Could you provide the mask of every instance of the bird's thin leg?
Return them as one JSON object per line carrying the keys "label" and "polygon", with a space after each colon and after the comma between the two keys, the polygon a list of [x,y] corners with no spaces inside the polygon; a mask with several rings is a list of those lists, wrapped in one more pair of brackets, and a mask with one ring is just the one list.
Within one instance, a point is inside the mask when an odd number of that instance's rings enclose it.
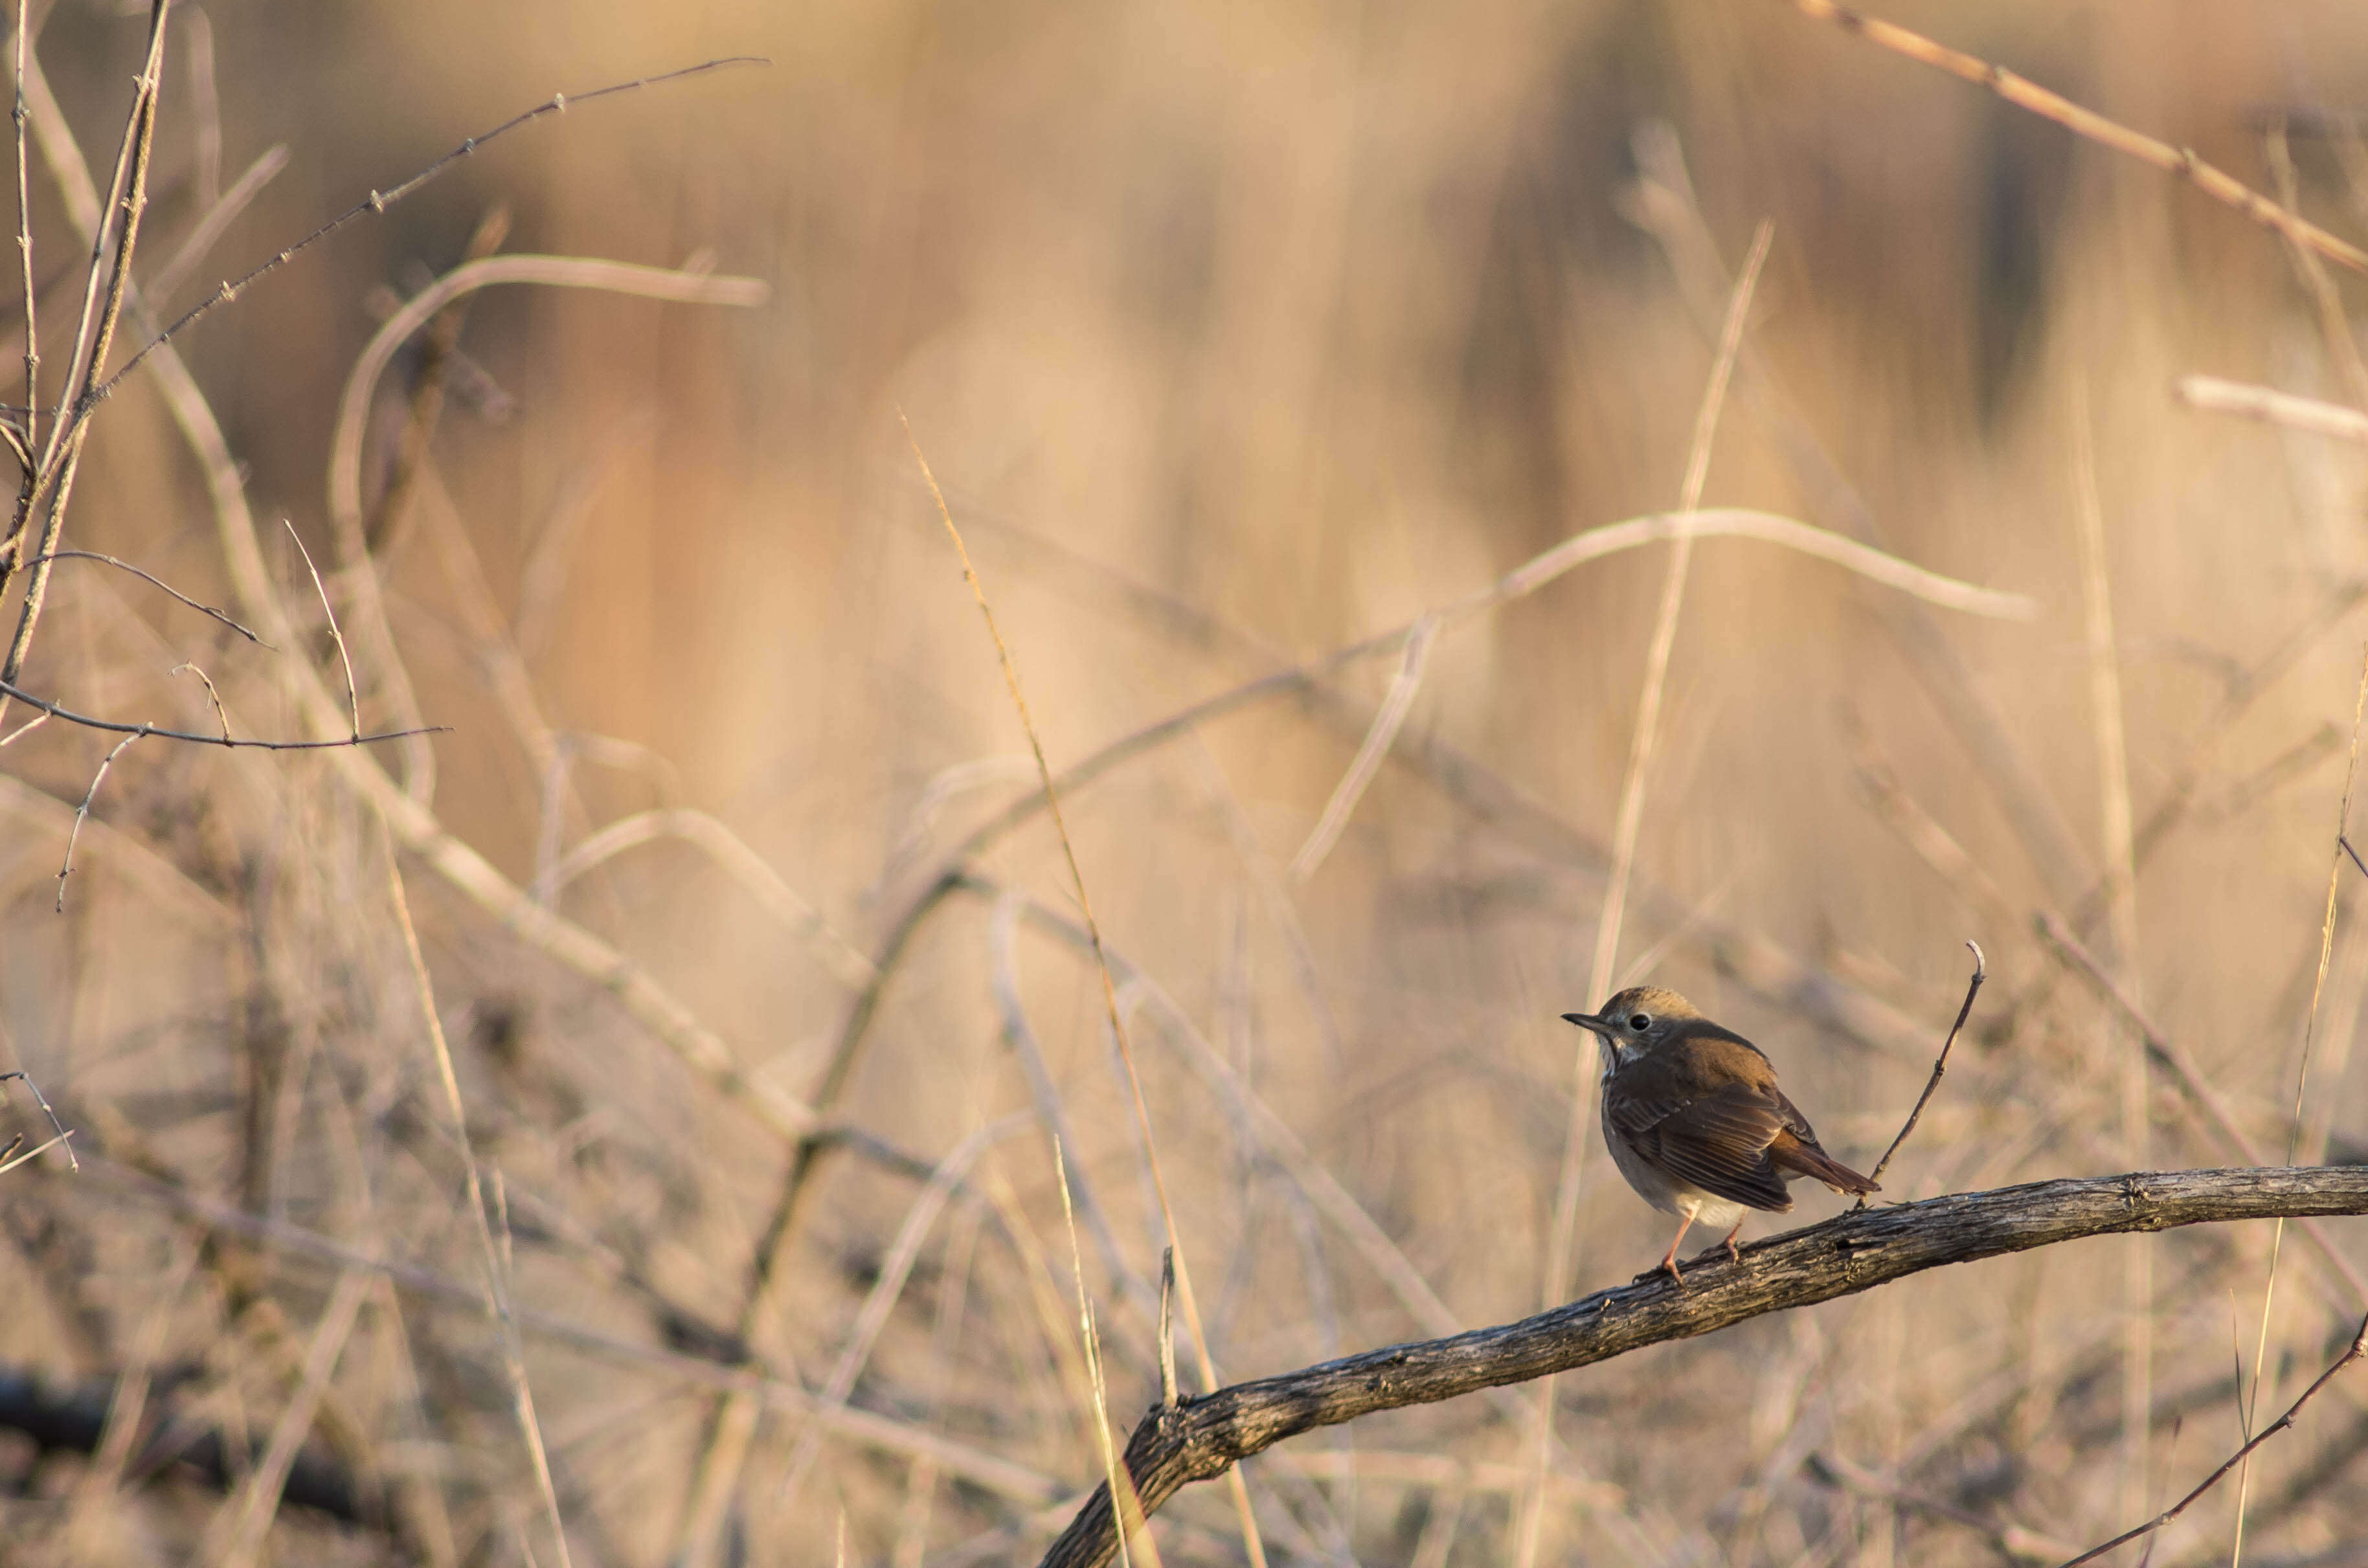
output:
{"label": "bird's thin leg", "polygon": [[1736,1244],[1742,1221],[1739,1218],[1736,1223],[1725,1239],[1724,1244],[1731,1262],[1739,1262],[1739,1253]]}
{"label": "bird's thin leg", "polygon": [[1694,1211],[1689,1210],[1685,1214],[1679,1229],[1661,1264],[1660,1269],[1668,1274],[1676,1282],[1682,1284],[1682,1277],[1676,1261],[1677,1251],[1695,1218]]}

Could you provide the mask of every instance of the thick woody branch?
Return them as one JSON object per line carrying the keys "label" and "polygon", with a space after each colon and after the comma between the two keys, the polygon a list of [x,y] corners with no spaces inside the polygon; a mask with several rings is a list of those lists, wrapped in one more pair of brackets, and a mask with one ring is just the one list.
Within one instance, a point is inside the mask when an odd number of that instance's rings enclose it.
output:
{"label": "thick woody branch", "polygon": [[[1817,1226],[1751,1244],[1733,1265],[1713,1253],[1689,1270],[1682,1288],[1662,1278],[1601,1292],[1512,1324],[1376,1350],[1149,1411],[1132,1436],[1124,1457],[1147,1517],[1190,1483],[1221,1476],[1235,1463],[1299,1434],[1381,1411],[1431,1403],[1582,1367],[1653,1345],[1707,1334],[1759,1315],[1832,1301],[1922,1271],[2094,1236],[2238,1220],[2368,1213],[2368,1167],[2271,1167],[2157,1173],[2032,1184],[1845,1214]],[[1043,1568],[1099,1568],[1117,1552],[1107,1491],[1099,1489],[1042,1559]]]}

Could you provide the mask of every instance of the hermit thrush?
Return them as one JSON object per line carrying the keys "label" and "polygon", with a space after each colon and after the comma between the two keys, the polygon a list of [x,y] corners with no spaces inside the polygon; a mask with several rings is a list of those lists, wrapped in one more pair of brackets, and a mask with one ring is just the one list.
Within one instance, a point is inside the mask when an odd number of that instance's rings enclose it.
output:
{"label": "hermit thrush", "polygon": [[1680,1281],[1676,1249],[1693,1221],[1731,1226],[1725,1243],[1730,1258],[1736,1256],[1735,1239],[1747,1209],[1782,1212],[1793,1208],[1786,1184],[1807,1176],[1850,1196],[1877,1192],[1876,1184],[1826,1154],[1806,1119],[1777,1085],[1773,1065],[1750,1041],[1706,1018],[1680,995],[1659,987],[1634,987],[1617,994],[1598,1016],[1569,1012],[1563,1017],[1597,1034],[1604,1065],[1600,1096],[1601,1124],[1607,1147],[1629,1185],[1654,1208],[1682,1216],[1681,1225],[1659,1267]]}

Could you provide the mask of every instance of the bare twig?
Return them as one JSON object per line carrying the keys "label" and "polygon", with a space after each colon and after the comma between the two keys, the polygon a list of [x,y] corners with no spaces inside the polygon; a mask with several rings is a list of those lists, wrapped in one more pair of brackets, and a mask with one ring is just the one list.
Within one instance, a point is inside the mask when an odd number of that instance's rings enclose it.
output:
{"label": "bare twig", "polygon": [[2191,147],[2178,147],[2135,131],[1996,65],[1942,45],[1902,27],[1848,9],[1831,0],[1791,0],[1805,15],[1834,23],[1895,52],[1987,88],[2010,104],[2058,124],[2086,139],[2189,180],[2203,193],[2291,240],[2354,271],[2368,272],[2368,254],[2293,213],[2200,158]]}
{"label": "bare twig", "polygon": [[2276,1421],[2262,1428],[2180,1499],[2151,1519],[2066,1562],[2060,1568],[2077,1568],[2168,1525],[2242,1463],[2269,1438],[2290,1426],[2302,1408],[2341,1371],[2368,1354],[2368,1318],[2364,1320],[2346,1351],[2325,1369]]}
{"label": "bare twig", "polygon": [[77,559],[97,561],[138,576],[183,604],[212,619],[258,646],[270,647],[250,630],[222,611],[187,596],[143,569],[108,554],[85,550],[60,550],[25,562],[29,566],[58,560]]}
{"label": "bare twig", "polygon": [[[13,1079],[22,1082],[52,1127],[56,1136],[51,1142],[63,1145],[68,1153],[71,1169],[79,1174],[80,1165],[71,1142],[73,1133],[65,1128],[34,1080],[24,1071],[0,1072],[0,1085]],[[5,1097],[4,1092],[0,1092],[0,1097]]]}
{"label": "bare twig", "polygon": [[54,906],[56,913],[63,914],[67,880],[70,874],[74,852],[83,824],[87,818],[97,790],[119,756],[142,735],[140,732],[126,735],[111,748],[96,771],[89,787],[78,806],[70,831],[61,869],[57,875],[58,887]]}
{"label": "bare twig", "polygon": [[[268,182],[286,167],[290,155],[286,143],[274,143],[255,159],[228,190],[212,199],[212,203],[162,268],[142,285],[143,295],[152,301],[161,302],[178,289],[214,244]],[[203,13],[191,13],[193,21]]]}
{"label": "bare twig", "polygon": [[245,1568],[254,1562],[278,1508],[288,1473],[307,1434],[354,1325],[371,1278],[368,1271],[349,1267],[339,1279],[307,1346],[300,1385],[274,1425],[266,1450],[238,1490],[216,1516],[202,1559],[230,1568]]}
{"label": "bare twig", "polygon": [[[2142,1173],[2037,1183],[1844,1213],[1824,1223],[1745,1246],[1748,1266],[1681,1289],[1664,1277],[1598,1292],[1516,1324],[1363,1353],[1198,1397],[1173,1411],[1156,1407],[1144,1416],[1126,1447],[1127,1473],[1145,1512],[1155,1512],[1190,1483],[1212,1478],[1288,1437],[1382,1411],[1429,1403],[1593,1364],[1654,1345],[1701,1335],[1751,1318],[1849,1296],[1930,1269],[2096,1236],[2276,1216],[2368,1214],[2368,1169],[2350,1167],[2270,1168]],[[1042,1558],[1043,1568],[1099,1568],[1117,1548],[1107,1493],[1099,1488]]]}
{"label": "bare twig", "polygon": [[351,658],[321,574],[290,520],[283,517],[283,526],[300,551],[313,583],[326,619],[327,627],[340,658],[347,688],[351,733],[358,737],[360,733],[358,690]]}
{"label": "bare twig", "polygon": [[2184,403],[2200,411],[2239,415],[2287,428],[2362,444],[2368,444],[2368,415],[2348,406],[2204,375],[2192,374],[2180,377],[2173,384],[2174,394]]}
{"label": "bare twig", "polygon": [[[1964,944],[1972,950],[1975,963],[1963,1001],[1932,1068],[1930,1076],[1900,1131],[1869,1174],[1870,1184],[1877,1182],[1896,1153],[1914,1130],[1922,1112],[1941,1082],[1949,1054],[1970,1013],[1976,995],[1987,978],[1986,961],[1980,944],[1969,938]],[[1863,1209],[1867,1202],[1862,1196],[1854,1207]]]}
{"label": "bare twig", "polygon": [[152,736],[233,749],[281,750],[342,749],[403,739],[417,735],[448,733],[448,726],[429,726],[314,741],[293,741],[237,738],[178,730],[151,723],[134,723],[108,721],[75,711],[0,679],[0,695],[39,710],[43,715],[97,731],[137,736]]}
{"label": "bare twig", "polygon": [[1332,849],[1381,764],[1394,744],[1421,683],[1438,628],[1435,619],[1419,621],[1405,645],[1400,666],[1351,764],[1336,787],[1317,822],[1291,864],[1290,874],[1293,881],[1304,882],[1311,878]]}
{"label": "bare twig", "polygon": [[[93,228],[83,311],[62,399],[67,410],[53,425],[21,494],[9,533],[20,541],[40,517],[39,556],[55,553],[78,468],[91,390],[103,371],[131,284],[131,264],[146,201],[146,187],[159,93],[169,0],[153,0],[147,51],[126,126],[107,212]],[[19,679],[45,600],[51,564],[32,565],[7,654],[0,663],[0,682]],[[110,267],[108,248],[111,222],[114,244]],[[26,74],[20,59],[19,86]]]}
{"label": "bare twig", "polygon": [[368,214],[379,213],[411,195],[452,165],[509,131],[537,119],[600,98],[745,64],[770,65],[769,60],[753,56],[730,56],[663,74],[610,85],[575,95],[560,94],[488,131],[467,140],[399,185],[384,192],[373,190],[359,201],[234,280],[224,281],[206,299],[176,319],[131,358],[121,369],[94,388],[93,403],[107,398],[126,377],[196,320],[235,299],[253,283],[349,223]]}
{"label": "bare twig", "polygon": [[29,0],[18,0],[15,22],[15,74],[12,112],[16,163],[16,190],[18,210],[17,241],[20,252],[23,312],[26,417],[23,431],[28,459],[17,516],[25,517],[34,476],[29,450],[38,444],[39,364],[40,360],[37,327],[37,298],[30,222],[28,143],[28,119],[26,86],[29,28]]}
{"label": "bare twig", "polygon": [[222,742],[226,744],[232,741],[231,728],[225,710],[214,683],[203,669],[192,662],[185,662],[167,671],[168,675],[177,675],[184,672],[194,674],[203,685],[222,728]]}

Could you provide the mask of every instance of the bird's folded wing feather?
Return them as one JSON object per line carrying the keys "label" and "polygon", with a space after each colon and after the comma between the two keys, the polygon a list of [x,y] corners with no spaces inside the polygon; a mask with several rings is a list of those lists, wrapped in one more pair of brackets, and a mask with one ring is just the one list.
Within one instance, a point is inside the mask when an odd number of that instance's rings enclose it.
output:
{"label": "bird's folded wing feather", "polygon": [[1792,1207],[1785,1182],[1767,1153],[1779,1131],[1788,1131],[1800,1115],[1755,1085],[1736,1083],[1689,1098],[1655,1099],[1628,1096],[1610,1112],[1612,1123],[1667,1173],[1715,1196],[1761,1210],[1782,1212]]}

